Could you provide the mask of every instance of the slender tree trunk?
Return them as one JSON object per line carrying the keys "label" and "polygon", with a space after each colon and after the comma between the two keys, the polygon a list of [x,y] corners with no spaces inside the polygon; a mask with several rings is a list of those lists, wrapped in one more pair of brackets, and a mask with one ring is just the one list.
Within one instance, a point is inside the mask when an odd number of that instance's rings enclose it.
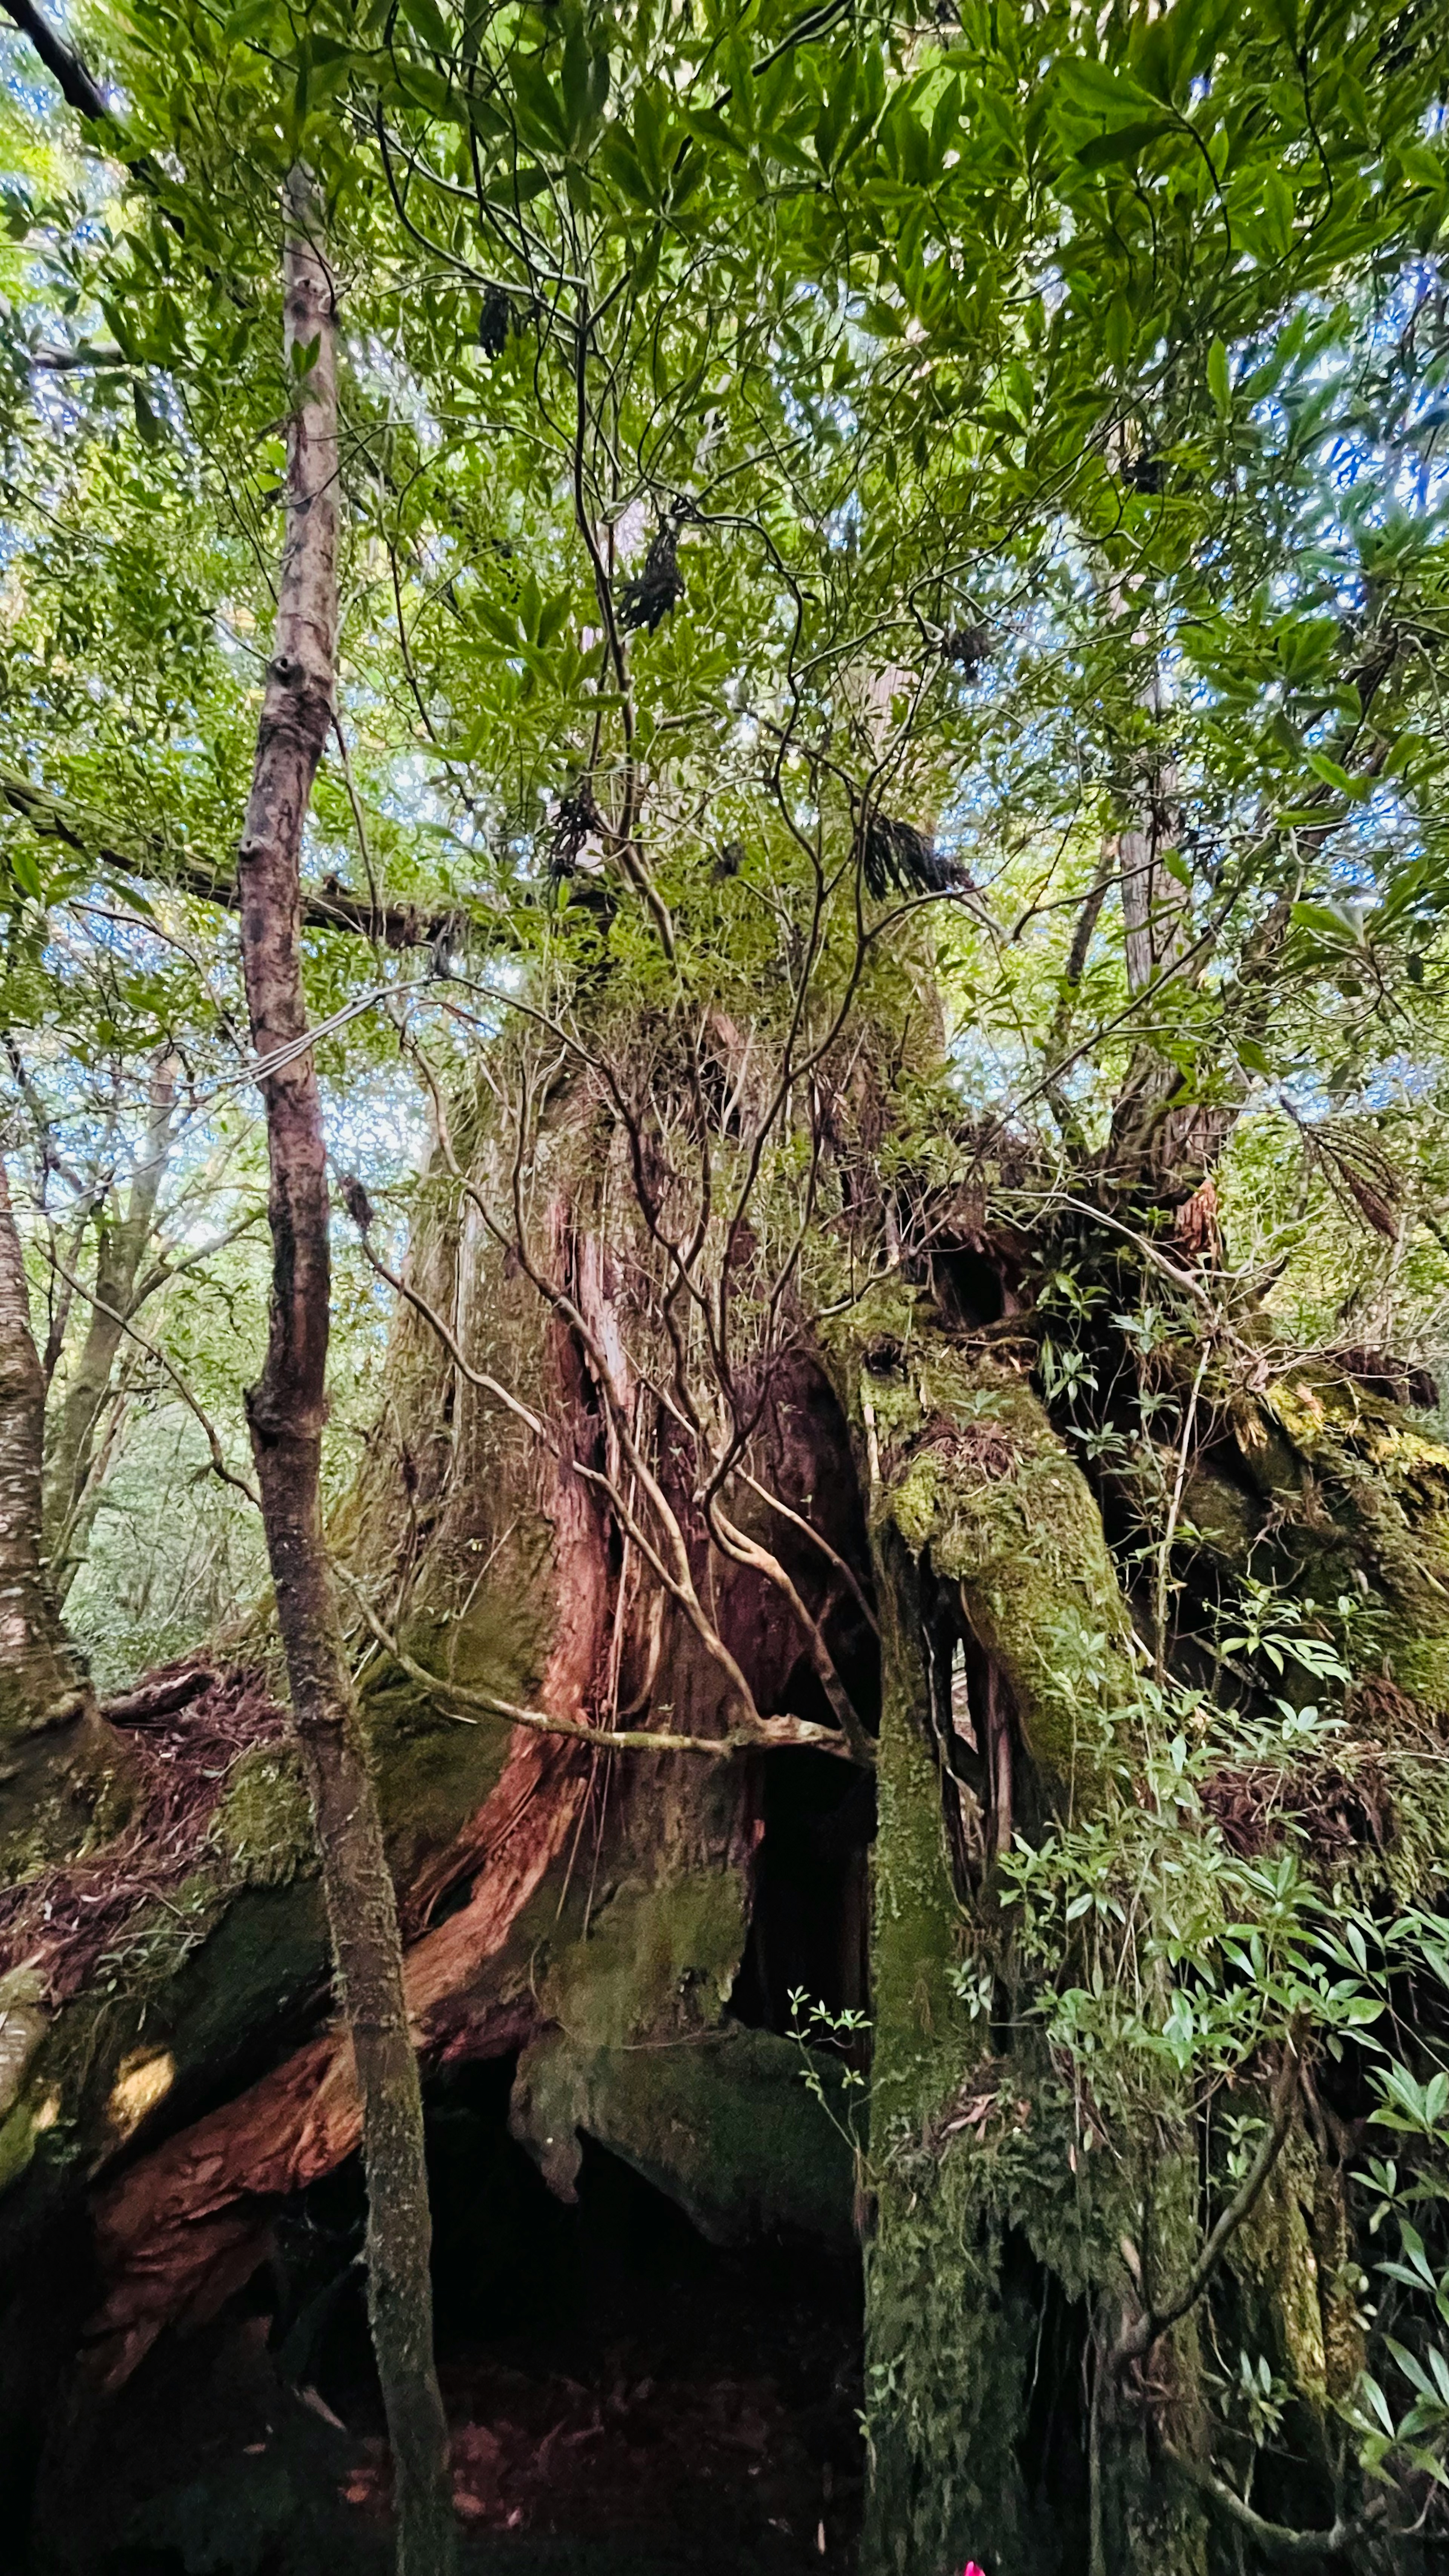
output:
{"label": "slender tree trunk", "polygon": [[65,1722],[80,1713],[88,1697],[67,1643],[47,1580],[40,1542],[42,1455],[45,1408],[44,1376],[32,1334],[22,1252],[10,1202],[4,1164],[0,1160],[0,1742]]}
{"label": "slender tree trunk", "polygon": [[177,1061],[168,1050],[153,1065],[145,1146],[133,1176],[123,1217],[115,1225],[100,1219],[93,1303],[74,1369],[71,1373],[45,1472],[44,1525],[46,1551],[58,1598],[64,1602],[83,1553],[83,1528],[94,1514],[86,1509],[98,1427],[110,1391],[114,1365],[135,1300],[137,1282],[171,1148]]}
{"label": "slender tree trunk", "polygon": [[333,709],[337,604],[337,419],[334,293],[322,245],[322,207],[301,166],[288,178],[284,342],[295,407],[288,435],[287,528],[277,619],[239,865],[241,928],[252,1040],[263,1075],[270,1159],[269,1216],[275,1252],[269,1338],[263,1374],[248,1396],[248,1415],[294,1716],[310,1785],[332,1940],[361,2099],[367,2184],[370,2318],[395,2467],[399,2566],[406,2576],[435,2576],[455,2555],[445,2421],[432,2357],[430,2234],[419,2079],[405,2007],[395,1898],[340,1632],[321,1518],[320,1469],[330,1308],[329,1210],[320,1094],[307,1032],[299,953],[299,856],[308,800]]}

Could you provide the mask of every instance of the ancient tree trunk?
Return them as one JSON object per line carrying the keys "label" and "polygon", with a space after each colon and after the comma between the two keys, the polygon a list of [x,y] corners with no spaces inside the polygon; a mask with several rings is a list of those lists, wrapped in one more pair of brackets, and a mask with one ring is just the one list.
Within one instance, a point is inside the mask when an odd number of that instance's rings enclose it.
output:
{"label": "ancient tree trunk", "polygon": [[45,1470],[44,1523],[46,1551],[58,1596],[63,1602],[76,1573],[97,1497],[92,1475],[97,1434],[128,1317],[133,1311],[140,1268],[150,1236],[171,1146],[177,1061],[168,1051],[153,1066],[145,1143],[133,1177],[123,1217],[115,1224],[100,1218],[93,1300],[81,1348],[69,1380]]}
{"label": "ancient tree trunk", "polygon": [[395,2464],[400,2566],[411,2576],[446,2567],[454,2549],[446,2429],[432,2357],[429,2224],[419,2081],[408,2023],[394,1892],[337,1618],[321,1516],[320,1473],[330,1309],[329,1211],[320,1095],[307,1033],[299,954],[299,856],[310,791],[332,713],[335,669],[338,438],[333,283],[319,241],[322,209],[307,174],[297,167],[288,181],[284,343],[295,405],[289,431],[286,553],[240,864],[242,940],[251,1030],[266,1103],[274,1264],[268,1354],[247,1406],[292,1705],[311,1792],[331,1936],[361,2097],[369,2208],[369,2310]]}
{"label": "ancient tree trunk", "polygon": [[[872,1958],[875,2037],[870,2158],[877,2217],[867,2253],[867,2399],[873,2475],[862,2562],[864,2576],[933,2576],[975,2558],[1003,2576],[1079,2576],[1086,2567],[1204,2576],[1206,2531],[1200,2507],[1156,2490],[1139,2426],[1092,2423],[1094,2322],[1132,2297],[1118,2242],[1136,2218],[1142,2176],[1125,2168],[1099,2177],[1079,2148],[1073,2099],[1015,1995],[997,1863],[1019,1829],[1035,1837],[1052,1818],[1093,1813],[1133,1755],[1126,1612],[1094,1500],[1020,1371],[942,1335],[925,1303],[901,1294],[876,1314],[852,1397],[875,1495],[872,1521],[884,1659]],[[1200,2406],[1192,2331],[1183,2329],[1159,2357],[1183,2448],[1195,2447]]]}

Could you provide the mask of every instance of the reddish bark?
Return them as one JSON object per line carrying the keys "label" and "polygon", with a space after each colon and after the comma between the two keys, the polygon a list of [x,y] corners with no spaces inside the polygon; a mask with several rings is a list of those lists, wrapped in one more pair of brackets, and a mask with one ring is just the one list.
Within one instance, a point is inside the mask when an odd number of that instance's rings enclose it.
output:
{"label": "reddish bark", "polygon": [[[90,2326],[93,2366],[106,2387],[122,2385],[166,2325],[198,2325],[211,2317],[265,2256],[273,2204],[338,2166],[359,2144],[362,2120],[350,2041],[341,2029],[305,2045],[237,2098],[170,2139],[100,2191],[94,2203],[97,2251],[108,2280],[107,2295]],[[416,2044],[444,2059],[492,2054],[526,2035],[508,2008],[467,1999],[480,1970],[503,1949],[516,1917],[568,1840],[583,1795],[582,1775],[569,1772],[570,1748],[518,1731],[503,1775],[470,1829],[480,1877],[468,1904],[413,1946],[406,1960],[406,2004]]]}

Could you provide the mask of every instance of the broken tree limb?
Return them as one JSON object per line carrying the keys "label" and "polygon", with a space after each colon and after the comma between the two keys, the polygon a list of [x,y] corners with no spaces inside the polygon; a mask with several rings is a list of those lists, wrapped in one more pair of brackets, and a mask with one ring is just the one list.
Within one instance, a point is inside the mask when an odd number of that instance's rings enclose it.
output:
{"label": "broken tree limb", "polygon": [[479,1717],[490,1717],[526,1730],[586,1743],[603,1752],[684,1753],[718,1760],[754,1750],[807,1747],[848,1759],[858,1759],[842,1732],[788,1716],[735,1727],[716,1737],[702,1737],[662,1730],[613,1729],[523,1706],[430,1671],[414,1659],[376,1616],[359,1584],[343,1568],[337,1568],[374,1639],[405,1675],[433,1698],[454,1702],[459,1709],[478,1712],[462,1721],[475,1724]]}

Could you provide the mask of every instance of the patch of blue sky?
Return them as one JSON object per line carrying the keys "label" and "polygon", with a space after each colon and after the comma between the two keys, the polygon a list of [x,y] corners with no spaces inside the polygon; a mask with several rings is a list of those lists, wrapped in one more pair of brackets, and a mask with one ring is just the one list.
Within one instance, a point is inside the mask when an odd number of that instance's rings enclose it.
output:
{"label": "patch of blue sky", "polygon": [[380,334],[351,332],[345,335],[344,354],[359,383],[387,405],[390,415],[406,420],[426,454],[434,455],[443,444],[444,432],[414,373]]}
{"label": "patch of blue sky", "polygon": [[1304,1069],[1276,1083],[1271,1096],[1281,1103],[1295,1121],[1310,1127],[1332,1116],[1382,1116],[1393,1110],[1432,1104],[1443,1082],[1445,1068],[1441,1057],[1419,1057],[1400,1052],[1377,1064],[1349,1094],[1334,1091],[1320,1069]]}

